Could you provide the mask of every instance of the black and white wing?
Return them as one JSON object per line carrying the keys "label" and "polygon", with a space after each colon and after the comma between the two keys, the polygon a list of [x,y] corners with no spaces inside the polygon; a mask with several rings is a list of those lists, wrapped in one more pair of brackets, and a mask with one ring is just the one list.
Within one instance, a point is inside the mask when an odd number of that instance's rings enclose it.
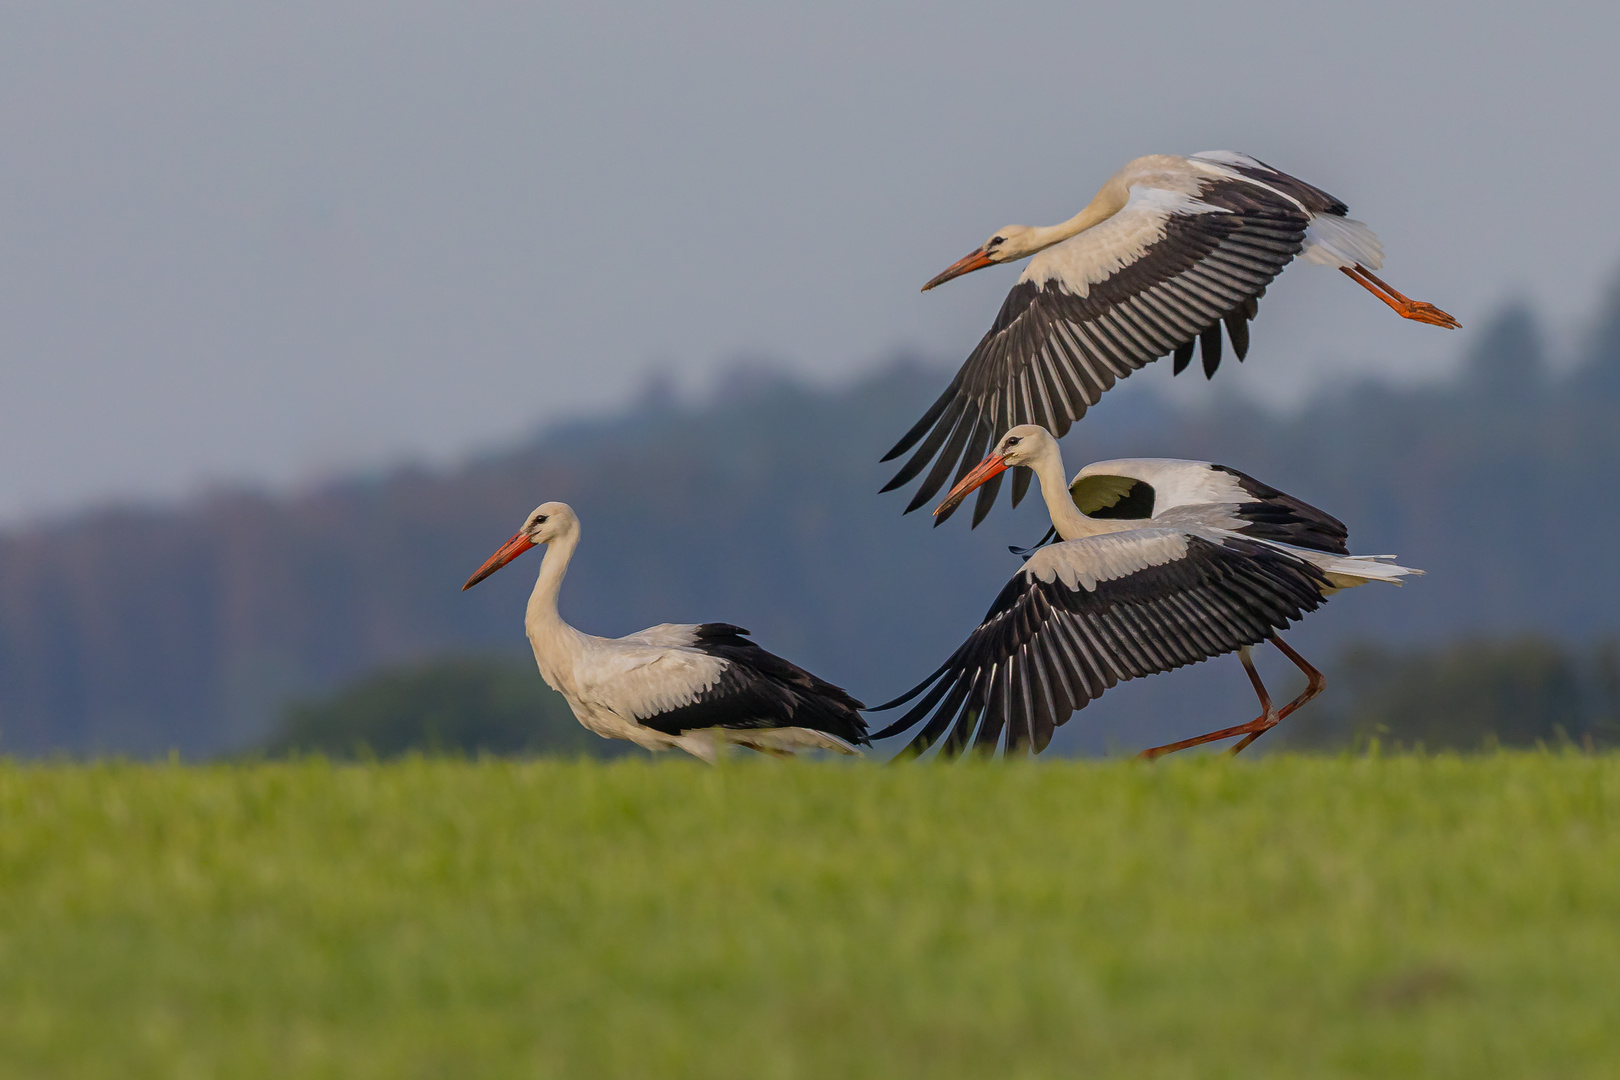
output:
{"label": "black and white wing", "polygon": [[[1347,556],[1347,527],[1334,516],[1229,466],[1178,459],[1120,459],[1088,464],[1069,484],[1070,497],[1080,511],[1093,518],[1148,520],[1165,525],[1218,528],[1265,540]],[[1027,558],[1057,536],[1053,528],[1031,548],[1012,547],[1011,551]]]}
{"label": "black and white wing", "polygon": [[1151,527],[1055,544],[1037,551],[997,597],[980,625],[938,670],[906,694],[873,710],[891,709],[921,697],[902,717],[872,737],[880,740],[923,725],[902,753],[920,753],[939,741],[942,755],[953,756],[969,747],[992,754],[1004,737],[1007,752],[1045,749],[1057,725],[1118,682],[1180,667],[1258,643],[1320,605],[1331,585],[1317,567],[1274,546],[1232,534]]}
{"label": "black and white wing", "polygon": [[[1009,427],[1025,423],[1041,424],[1059,438],[1121,377],[1173,351],[1177,373],[1190,362],[1196,342],[1201,344],[1205,374],[1213,376],[1221,357],[1223,326],[1240,361],[1248,352],[1248,325],[1268,284],[1307,244],[1307,229],[1319,215],[1343,215],[1344,204],[1307,184],[1240,155],[1212,156],[1196,196],[1145,185],[1133,186],[1126,206],[1105,221],[1034,256],[987,333],[934,405],[883,459],[888,461],[917,447],[883,491],[903,486],[933,464],[906,509],[908,513],[928,503],[954,473],[958,480]],[[975,526],[994,504],[1001,480],[996,477],[981,487],[972,516]],[[1031,477],[1024,470],[1015,474],[1013,502],[1021,501]],[[1267,183],[1249,173],[1265,173]]]}
{"label": "black and white wing", "polygon": [[1348,531],[1342,521],[1324,511],[1230,467],[1213,464],[1213,469],[1229,474],[1248,497],[1233,506],[1232,511],[1242,523],[1235,528],[1245,535],[1335,554],[1348,555]]}
{"label": "black and white wing", "polygon": [[619,639],[624,642],[695,651],[708,663],[658,662],[647,664],[640,681],[652,692],[645,694],[646,705],[631,710],[637,723],[674,737],[691,730],[716,727],[737,730],[769,728],[802,728],[829,734],[855,747],[867,743],[867,725],[860,713],[863,704],[840,688],[747,640],[748,631],[732,624],[712,623],[693,625],[664,625]]}

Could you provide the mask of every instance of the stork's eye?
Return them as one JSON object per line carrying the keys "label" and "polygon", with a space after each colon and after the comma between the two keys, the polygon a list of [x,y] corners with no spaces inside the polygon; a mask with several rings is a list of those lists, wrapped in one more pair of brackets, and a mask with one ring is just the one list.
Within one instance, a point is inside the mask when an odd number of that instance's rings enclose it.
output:
{"label": "stork's eye", "polygon": [[986,243],[986,250],[994,249],[1005,242],[1005,238],[1001,236],[994,236]]}
{"label": "stork's eye", "polygon": [[540,525],[545,524],[548,519],[546,515],[537,515],[532,523],[537,526]]}
{"label": "stork's eye", "polygon": [[1004,446],[1010,448],[1016,445],[1021,441],[1021,437],[1011,436],[1004,440]]}

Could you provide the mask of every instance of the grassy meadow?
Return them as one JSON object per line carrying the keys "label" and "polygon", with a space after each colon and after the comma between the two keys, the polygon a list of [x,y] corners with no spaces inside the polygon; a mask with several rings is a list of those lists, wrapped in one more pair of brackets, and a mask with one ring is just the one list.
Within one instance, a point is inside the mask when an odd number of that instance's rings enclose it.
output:
{"label": "grassy meadow", "polygon": [[682,760],[591,763],[430,760],[339,766],[316,760],[241,765],[0,764],[0,1075],[8,1077],[563,1077],[574,1078],[1077,1077],[1604,1077],[1620,1063],[1620,756],[1504,752],[1480,757],[1298,757],[904,767],[738,760],[713,769]]}

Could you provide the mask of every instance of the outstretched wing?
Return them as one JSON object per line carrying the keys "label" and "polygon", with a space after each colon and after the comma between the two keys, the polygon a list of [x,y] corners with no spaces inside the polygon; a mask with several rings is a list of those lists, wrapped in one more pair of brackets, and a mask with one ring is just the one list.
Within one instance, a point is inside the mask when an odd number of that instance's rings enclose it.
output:
{"label": "outstretched wing", "polygon": [[922,699],[874,740],[923,726],[902,753],[921,753],[942,739],[941,754],[953,757],[968,746],[992,754],[1006,731],[1005,751],[1044,750],[1058,724],[1120,681],[1169,670],[1258,643],[1321,604],[1330,583],[1314,565],[1273,546],[1233,534],[1147,528],[1060,543],[1038,550],[1002,591],[979,626],[939,669],[903,696],[876,708],[877,712]]}
{"label": "outstretched wing", "polygon": [[[954,471],[958,480],[1008,428],[1023,423],[1040,424],[1059,437],[1121,377],[1174,350],[1178,373],[1190,361],[1196,341],[1202,344],[1204,372],[1212,376],[1220,360],[1223,323],[1239,360],[1247,353],[1248,325],[1267,286],[1304,245],[1312,213],[1292,195],[1258,182],[1220,162],[1231,174],[1205,179],[1197,197],[1143,185],[1134,186],[1125,207],[1106,221],[1036,255],[1006,299],[994,324],[926,415],[884,456],[886,461],[917,448],[883,491],[909,483],[933,463],[905,512],[930,502]],[[1000,477],[982,486],[972,515],[975,526],[995,503]],[[1020,470],[1013,483],[1015,505],[1028,488],[1029,474]]]}

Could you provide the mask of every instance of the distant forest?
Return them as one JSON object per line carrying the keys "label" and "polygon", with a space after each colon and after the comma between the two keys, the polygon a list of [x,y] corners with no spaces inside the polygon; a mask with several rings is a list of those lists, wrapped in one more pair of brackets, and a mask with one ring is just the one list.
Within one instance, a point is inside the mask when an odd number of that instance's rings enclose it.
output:
{"label": "distant forest", "polygon": [[[1019,562],[1005,546],[1032,542],[1045,529],[1036,498],[970,532],[962,515],[936,531],[922,513],[901,517],[906,496],[875,494],[890,472],[876,459],[940,391],[943,368],[901,362],[845,390],[816,390],[764,374],[730,380],[724,397],[695,407],[650,400],[617,416],[550,426],[526,444],[448,471],[407,468],[285,496],[239,491],[213,494],[176,509],[113,507],[0,535],[0,753],[223,754],[263,745],[293,702],[310,702],[374,673],[449,655],[523,658],[522,608],[540,558],[532,554],[466,595],[460,584],[541,500],[565,499],[580,511],[585,536],[562,596],[565,616],[589,631],[615,635],[663,621],[729,620],[751,628],[759,641],[874,702],[909,686],[960,641]],[[1459,378],[1440,386],[1344,385],[1281,417],[1220,391],[1220,376],[1195,408],[1175,407],[1153,392],[1110,393],[1064,442],[1070,469],[1097,458],[1146,455],[1200,457],[1232,465],[1331,511],[1349,524],[1354,551],[1394,554],[1429,573],[1401,590],[1372,586],[1336,598],[1289,636],[1300,650],[1346,680],[1300,714],[1299,744],[1361,732],[1342,710],[1354,695],[1353,648],[1395,664],[1413,648],[1452,650],[1460,640],[1537,641],[1583,665],[1599,640],[1620,630],[1620,565],[1613,556],[1620,507],[1620,292],[1615,293],[1574,367],[1552,372],[1533,313],[1515,305],[1463,339],[1468,353]],[[1253,698],[1236,660],[1226,658],[1110,692],[1060,731],[1058,751],[1129,749],[1250,718]],[[1289,668],[1262,657],[1262,669],[1290,694]]]}

